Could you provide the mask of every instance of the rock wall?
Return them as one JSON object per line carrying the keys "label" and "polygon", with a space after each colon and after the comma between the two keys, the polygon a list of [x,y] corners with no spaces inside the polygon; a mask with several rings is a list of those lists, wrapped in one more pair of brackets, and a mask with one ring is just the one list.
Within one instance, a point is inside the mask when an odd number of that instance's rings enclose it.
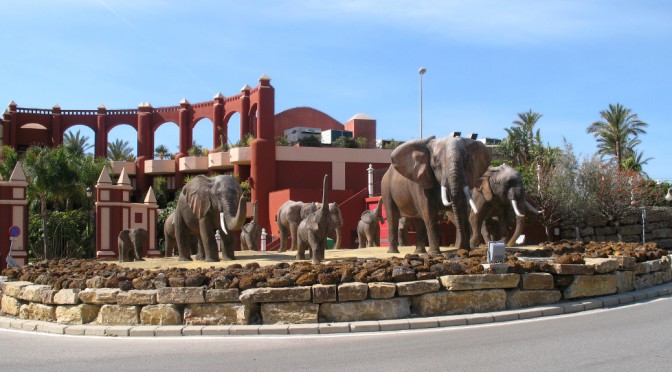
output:
{"label": "rock wall", "polygon": [[[629,214],[620,220],[620,228],[622,237],[624,242],[642,242],[642,232],[644,227],[646,242],[656,242],[661,248],[668,249],[672,249],[672,207],[646,207],[646,218],[643,224],[642,214],[641,210]],[[586,226],[580,226],[580,233],[581,237],[585,242],[596,241],[600,242],[607,241],[618,241],[617,230],[613,223],[602,217],[592,217],[587,220]],[[561,239],[567,239],[574,240],[576,236],[574,224],[561,224]]]}
{"label": "rock wall", "polygon": [[321,323],[397,319],[421,316],[431,316],[486,312],[552,304],[557,302],[633,291],[672,281],[672,272],[669,255],[657,260],[637,263],[633,257],[616,256],[608,259],[586,259],[586,265],[550,264],[547,272],[521,274],[507,273],[506,267],[498,274],[448,275],[436,279],[391,283],[346,283],[339,285],[320,285],[279,288],[257,288],[240,291],[236,289],[208,289],[204,287],[186,287],[123,291],[109,288],[55,290],[50,286],[18,281],[14,282],[0,282],[1,299],[0,308],[3,314],[24,319],[47,321],[61,324],[142,325],[204,325],[291,324]]}

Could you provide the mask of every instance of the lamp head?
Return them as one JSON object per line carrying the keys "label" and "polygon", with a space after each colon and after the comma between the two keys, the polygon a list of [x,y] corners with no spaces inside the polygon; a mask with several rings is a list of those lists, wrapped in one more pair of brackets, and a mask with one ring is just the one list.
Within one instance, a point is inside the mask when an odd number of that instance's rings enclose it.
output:
{"label": "lamp head", "polygon": [[422,67],[419,69],[419,74],[422,75],[426,72],[426,68]]}

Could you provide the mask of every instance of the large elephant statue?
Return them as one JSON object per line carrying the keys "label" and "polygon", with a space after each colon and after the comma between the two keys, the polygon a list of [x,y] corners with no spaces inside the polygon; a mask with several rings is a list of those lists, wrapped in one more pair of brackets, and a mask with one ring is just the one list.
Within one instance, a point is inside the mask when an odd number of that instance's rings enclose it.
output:
{"label": "large elephant statue", "polygon": [[135,229],[125,229],[120,232],[118,236],[118,250],[119,262],[143,261],[142,256],[142,248],[148,240],[148,234],[147,230],[140,228]]}
{"label": "large elephant statue", "polygon": [[359,242],[359,248],[372,247],[376,247],[380,246],[380,223],[386,222],[382,215],[382,201],[380,201],[374,210],[365,210],[362,214],[357,226],[357,231]]}
{"label": "large elephant statue", "polygon": [[[179,255],[176,238],[175,237],[175,228],[174,224],[175,212],[172,212],[166,219],[164,223],[164,232],[165,252],[164,257],[178,256]],[[202,245],[201,245],[197,236],[192,236],[189,246],[192,254],[196,253],[196,258],[203,261],[204,255],[204,249]]]}
{"label": "large elephant statue", "polygon": [[395,149],[391,155],[391,165],[383,177],[381,184],[381,191],[388,221],[389,253],[398,253],[398,222],[400,217],[413,218],[416,222],[416,252],[420,253],[425,252],[424,239],[419,239],[426,234],[429,239],[430,253],[439,253],[438,217],[441,210],[451,208],[455,216],[456,238],[455,247],[462,249],[470,249],[467,231],[468,211],[470,207],[477,212],[470,190],[476,185],[482,174],[486,171],[491,160],[490,152],[483,143],[471,139],[456,137],[448,137],[437,139],[433,137],[406,142]]}
{"label": "large elephant statue", "polygon": [[276,217],[276,221],[278,225],[280,240],[279,252],[285,252],[286,250],[288,236],[291,237],[291,245],[289,250],[295,250],[297,239],[296,234],[298,226],[303,219],[318,209],[317,204],[313,202],[307,203],[299,201],[287,200],[278,210]]}
{"label": "large elephant statue", "polygon": [[222,252],[225,259],[234,259],[233,232],[241,229],[246,220],[246,199],[238,182],[231,175],[220,175],[213,178],[200,175],[195,177],[184,186],[178,200],[175,213],[174,223],[180,261],[191,261],[190,241],[192,236],[196,236],[203,247],[205,261],[212,262],[219,261],[218,248],[214,233],[221,228],[221,235]]}
{"label": "large elephant statue", "polygon": [[312,260],[313,264],[322,261],[324,258],[326,247],[326,240],[329,228],[330,220],[329,216],[328,189],[328,184],[329,176],[325,175],[323,183],[323,194],[321,207],[301,221],[297,229],[297,250],[296,259],[301,260],[305,259],[305,252],[306,248],[310,248]]}
{"label": "large elephant statue", "polygon": [[[472,191],[473,198],[480,213],[476,214],[470,213],[469,219],[471,230],[471,237],[470,242],[471,246],[479,246],[482,238],[487,244],[492,237],[504,238],[509,237],[506,246],[512,246],[521,234],[525,224],[525,212],[538,213],[540,212],[526,200],[521,174],[509,165],[501,165],[497,167],[489,167]],[[496,217],[499,231],[493,231],[486,221]],[[509,227],[513,222],[514,217],[516,222],[513,234],[509,234]]]}
{"label": "large elephant statue", "polygon": [[257,250],[258,245],[258,241],[261,235],[261,227],[258,223],[257,210],[257,201],[255,201],[253,207],[253,217],[252,221],[246,224],[242,228],[240,237],[241,243],[241,250]]}

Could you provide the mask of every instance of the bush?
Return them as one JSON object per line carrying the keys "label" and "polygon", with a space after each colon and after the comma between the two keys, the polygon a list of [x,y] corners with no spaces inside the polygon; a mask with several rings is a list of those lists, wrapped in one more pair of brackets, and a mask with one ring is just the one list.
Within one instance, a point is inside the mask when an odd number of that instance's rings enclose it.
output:
{"label": "bush", "polygon": [[290,146],[291,144],[287,136],[282,135],[284,136],[276,136],[275,138],[275,142],[276,146]]}
{"label": "bush", "polygon": [[204,156],[204,150],[202,146],[194,142],[193,142],[192,146],[189,148],[188,153],[189,156]]}
{"label": "bush", "polygon": [[[88,211],[84,209],[67,211],[54,211],[49,214],[47,227],[48,233],[47,242],[48,249],[47,254],[48,258],[94,258],[95,254],[93,238],[94,222]],[[30,257],[38,257],[43,258],[43,244],[44,234],[41,215],[37,214],[31,214],[29,218],[28,235],[28,253]]]}
{"label": "bush", "polygon": [[384,149],[391,149],[393,150],[403,143],[402,141],[398,141],[393,139],[388,143],[383,146]]}
{"label": "bush", "polygon": [[175,200],[168,202],[166,208],[159,210],[157,218],[157,231],[158,245],[157,249],[162,253],[165,254],[165,243],[164,232],[163,234],[165,222],[169,215],[174,212],[177,204],[177,197]]}
{"label": "bush", "polygon": [[321,140],[318,136],[310,135],[300,139],[298,140],[300,146],[309,147],[320,147],[321,145]]}
{"label": "bush", "polygon": [[341,136],[332,142],[332,146],[334,147],[347,148],[356,148],[357,144],[354,139],[349,137]]}

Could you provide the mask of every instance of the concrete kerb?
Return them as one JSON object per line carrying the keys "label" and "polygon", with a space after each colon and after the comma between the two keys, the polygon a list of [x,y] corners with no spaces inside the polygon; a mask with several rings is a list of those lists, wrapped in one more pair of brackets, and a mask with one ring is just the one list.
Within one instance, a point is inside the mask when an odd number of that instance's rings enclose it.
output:
{"label": "concrete kerb", "polygon": [[0,316],[0,328],[65,335],[82,336],[134,337],[221,336],[239,336],[262,335],[266,336],[336,334],[370,332],[402,331],[412,329],[440,328],[512,321],[568,314],[605,308],[612,308],[640,301],[672,295],[672,283],[667,283],[662,285],[636,291],[549,305],[485,313],[455,315],[372,321],[344,322],[305,324],[261,325],[190,326],[151,326],[147,325],[129,326],[112,326],[92,324],[78,325],[67,325],[40,321],[26,320]]}

